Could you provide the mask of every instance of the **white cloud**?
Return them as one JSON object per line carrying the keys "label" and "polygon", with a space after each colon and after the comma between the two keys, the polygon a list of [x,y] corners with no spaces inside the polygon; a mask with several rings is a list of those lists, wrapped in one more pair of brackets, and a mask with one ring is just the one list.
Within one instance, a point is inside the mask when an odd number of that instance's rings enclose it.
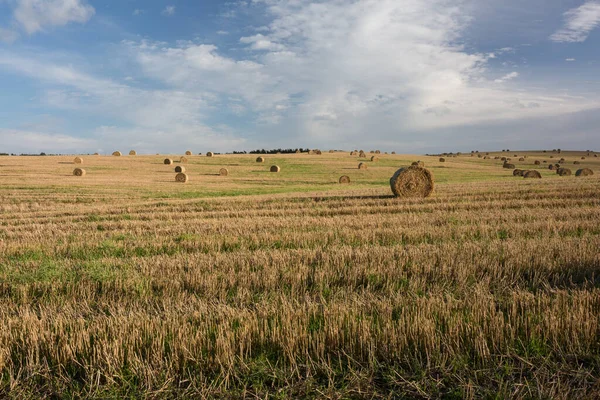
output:
{"label": "white cloud", "polygon": [[497,83],[503,83],[510,80],[517,78],[519,75],[519,73],[517,72],[512,72],[508,74],[507,74],[500,78],[495,80],[494,82]]}
{"label": "white cloud", "polygon": [[167,5],[163,11],[162,10],[162,15],[169,16],[173,16],[175,13],[176,7],[171,5],[168,6]]}
{"label": "white cloud", "polygon": [[582,42],[586,40],[592,30],[594,30],[600,23],[600,2],[596,1],[588,1],[580,7],[572,9],[564,13],[565,21],[565,25],[559,30],[549,37],[553,42]]}
{"label": "white cloud", "polygon": [[71,22],[84,23],[88,21],[95,13],[95,9],[83,0],[17,0],[17,6],[14,12],[14,18],[28,34],[32,34],[47,28],[66,25]]}
{"label": "white cloud", "polygon": [[137,16],[141,15],[145,13],[145,11],[141,9],[135,9],[132,13],[133,16]]}
{"label": "white cloud", "polygon": [[62,153],[77,152],[83,149],[90,149],[96,147],[96,141],[92,139],[87,139],[61,134],[50,134],[42,132],[28,131],[0,128],[0,143],[2,143],[2,148],[14,153],[31,153],[36,154],[41,152],[52,153]]}
{"label": "white cloud", "polygon": [[574,58],[568,58],[564,60],[568,62],[573,62],[577,60]]}
{"label": "white cloud", "polygon": [[7,43],[12,43],[18,39],[19,38],[19,34],[13,30],[0,27],[0,41]]}
{"label": "white cloud", "polygon": [[244,37],[240,38],[240,43],[246,44],[250,44],[250,49],[254,50],[277,51],[285,50],[285,46],[281,44],[273,42],[263,35],[262,34],[258,34],[250,37]]}
{"label": "white cloud", "polygon": [[228,35],[229,33],[228,31],[220,30],[216,32],[219,35]]}

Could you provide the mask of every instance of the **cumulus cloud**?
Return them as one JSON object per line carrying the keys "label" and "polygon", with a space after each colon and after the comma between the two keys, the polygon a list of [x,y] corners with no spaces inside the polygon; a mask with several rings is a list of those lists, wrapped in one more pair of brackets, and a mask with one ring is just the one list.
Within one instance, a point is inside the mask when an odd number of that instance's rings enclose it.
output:
{"label": "cumulus cloud", "polygon": [[176,7],[171,5],[168,6],[167,5],[163,11],[162,10],[162,15],[167,16],[173,16],[175,13]]}
{"label": "cumulus cloud", "polygon": [[600,23],[600,1],[589,1],[579,7],[574,8],[564,13],[565,23],[563,27],[550,36],[550,39],[555,42],[582,42],[586,40],[592,30],[594,30]]}
{"label": "cumulus cloud", "polygon": [[7,43],[12,43],[18,39],[19,35],[18,33],[13,30],[0,27],[0,41]]}
{"label": "cumulus cloud", "polygon": [[71,22],[84,23],[88,21],[95,13],[95,9],[84,0],[17,0],[17,5],[14,11],[14,19],[28,34],[32,34],[53,27],[66,25]]}
{"label": "cumulus cloud", "polygon": [[503,83],[510,80],[517,78],[519,75],[519,73],[517,72],[512,72],[508,74],[507,74],[500,78],[495,80],[494,82],[497,83]]}
{"label": "cumulus cloud", "polygon": [[61,134],[50,134],[42,132],[18,130],[14,129],[4,129],[0,128],[0,139],[3,149],[10,149],[9,151],[17,153],[38,153],[42,152],[53,153],[60,153],[77,152],[83,149],[87,149],[94,148],[97,144],[95,140],[82,138]]}

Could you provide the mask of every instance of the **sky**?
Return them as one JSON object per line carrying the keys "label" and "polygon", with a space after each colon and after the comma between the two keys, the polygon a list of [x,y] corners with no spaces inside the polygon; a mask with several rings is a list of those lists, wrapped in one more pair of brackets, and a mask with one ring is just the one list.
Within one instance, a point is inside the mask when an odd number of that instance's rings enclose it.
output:
{"label": "sky", "polygon": [[187,0],[0,0],[0,153],[82,153],[136,150],[140,153],[222,152],[268,148],[374,149],[411,153],[514,149],[600,149],[600,0],[249,0],[243,1]]}

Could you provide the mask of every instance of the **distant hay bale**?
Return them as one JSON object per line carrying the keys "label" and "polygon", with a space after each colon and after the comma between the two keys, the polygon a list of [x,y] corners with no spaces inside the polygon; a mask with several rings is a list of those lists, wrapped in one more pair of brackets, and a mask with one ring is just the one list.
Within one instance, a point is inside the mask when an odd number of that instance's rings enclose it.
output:
{"label": "distant hay bale", "polygon": [[580,176],[590,176],[594,175],[594,173],[591,169],[587,168],[582,168],[584,169],[579,169],[577,170],[575,175],[579,177]]}
{"label": "distant hay bale", "polygon": [[416,166],[424,168],[425,164],[424,162],[419,160],[420,161],[416,161],[411,164],[411,166]]}
{"label": "distant hay bale", "polygon": [[541,165],[541,162],[539,160],[535,160],[534,163],[534,165]]}
{"label": "distant hay bale", "polygon": [[186,157],[187,156],[191,156],[193,153],[192,152],[188,150],[188,151],[185,152]]}
{"label": "distant hay bale", "polygon": [[554,170],[555,168],[556,167],[552,164],[551,163],[548,167],[549,170]]}
{"label": "distant hay bale", "polygon": [[227,168],[221,168],[219,171],[219,175],[222,176],[228,176],[229,173]]}
{"label": "distant hay bale", "polygon": [[188,158],[182,156],[179,161],[180,163],[184,163],[184,164],[188,162]]}
{"label": "distant hay bale", "polygon": [[370,160],[372,161],[370,162],[378,162],[379,160],[380,159],[376,156],[372,156]]}
{"label": "distant hay bale", "polygon": [[523,175],[525,171],[524,171],[520,169],[514,169],[513,172],[513,176],[523,176]]}
{"label": "distant hay bale", "polygon": [[178,173],[175,178],[176,182],[185,183],[189,182],[188,181],[188,175],[184,173]]}
{"label": "distant hay bale", "polygon": [[122,153],[120,151],[116,151],[112,153],[112,156],[122,156]]}
{"label": "distant hay bale", "polygon": [[165,159],[164,159],[163,163],[166,165],[172,165],[173,163],[173,161],[171,159],[167,158]]}
{"label": "distant hay bale", "polygon": [[364,152],[360,152],[359,154],[359,158],[366,158],[366,154]]}
{"label": "distant hay bale", "polygon": [[581,163],[578,161],[574,161],[573,165],[574,163],[574,165],[578,165]]}
{"label": "distant hay bale", "polygon": [[543,160],[543,163],[547,163],[547,161],[545,160]]}
{"label": "distant hay bale", "polygon": [[525,160],[522,156],[521,159],[520,157],[518,161],[521,162],[525,161]]}
{"label": "distant hay bale", "polygon": [[375,150],[375,154],[381,154],[381,151],[379,150]]}
{"label": "distant hay bale", "polygon": [[336,151],[333,150],[329,150],[329,153],[333,153]]}
{"label": "distant hay bale", "polygon": [[486,152],[485,155],[489,155],[489,152]]}
{"label": "distant hay bale", "polygon": [[370,150],[369,152],[370,154],[374,154],[376,152],[374,150]]}
{"label": "distant hay bale", "polygon": [[265,158],[261,156],[259,157],[257,157],[256,160],[257,163],[263,163],[265,162]]}
{"label": "distant hay bale", "polygon": [[484,157],[480,154],[477,154],[478,159],[479,158],[480,158]]}
{"label": "distant hay bale", "polygon": [[506,157],[502,157],[501,160],[502,161],[506,161]]}
{"label": "distant hay bale", "polygon": [[516,168],[514,164],[506,163],[504,163],[503,166],[503,168],[510,169],[514,169]]}
{"label": "distant hay bale", "polygon": [[203,154],[200,152],[197,154],[200,156]]}
{"label": "distant hay bale", "polygon": [[84,169],[80,168],[75,168],[73,172],[74,177],[75,176],[80,176],[78,177],[84,176],[86,175],[86,171]]}
{"label": "distant hay bale", "polygon": [[349,177],[344,175],[339,178],[339,183],[342,184],[348,184],[350,183],[350,179]]}
{"label": "distant hay bale", "polygon": [[356,154],[353,150],[351,153],[350,151],[350,156],[355,156]]}
{"label": "distant hay bale", "polygon": [[317,150],[314,151],[314,154],[317,155],[322,155],[322,151],[317,149]]}
{"label": "distant hay bale", "polygon": [[484,156],[483,159],[486,160],[490,158],[489,156]]}
{"label": "distant hay bale", "polygon": [[495,156],[494,159],[497,160],[501,158],[499,156]]}
{"label": "distant hay bale", "polygon": [[367,165],[364,163],[359,163],[358,165],[358,169],[363,170],[363,169],[365,170],[367,169]]}
{"label": "distant hay bale", "polygon": [[542,177],[540,173],[536,170],[528,170],[530,171],[526,171],[523,173],[523,177],[529,179],[541,179]]}
{"label": "distant hay bale", "polygon": [[213,152],[207,152],[206,155],[206,157],[213,157]]}
{"label": "distant hay bale", "polygon": [[297,154],[301,153],[302,152],[298,149],[294,152]]}
{"label": "distant hay bale", "polygon": [[83,162],[83,158],[79,157],[77,157],[74,159],[74,163],[77,164],[82,164]]}
{"label": "distant hay bale", "polygon": [[594,157],[598,157],[598,155],[596,154],[594,154]]}
{"label": "distant hay bale", "polygon": [[434,189],[434,181],[433,176],[429,170],[418,166],[409,166],[411,167],[401,168],[395,173],[390,180],[390,184],[392,191],[396,197],[429,197]]}
{"label": "distant hay bale", "polygon": [[178,173],[184,173],[186,172],[186,168],[182,166],[179,166],[175,167],[175,172]]}
{"label": "distant hay bale", "polygon": [[314,150],[309,150],[308,153],[309,155],[313,155],[314,154]]}
{"label": "distant hay bale", "polygon": [[397,153],[394,151],[392,151],[391,154],[394,155]]}
{"label": "distant hay bale", "polygon": [[270,167],[270,172],[278,173],[281,170],[279,166],[275,165],[274,165]]}
{"label": "distant hay bale", "polygon": [[134,150],[130,150],[129,155],[132,156],[136,156],[137,154],[138,153]]}
{"label": "distant hay bale", "polygon": [[387,152],[383,153],[386,155],[389,153]]}
{"label": "distant hay bale", "polygon": [[566,168],[558,168],[557,170],[557,174],[560,176],[568,176],[572,175],[572,171],[570,169]]}
{"label": "distant hay bale", "polygon": [[445,158],[441,157],[439,158],[439,162],[443,162],[442,163],[446,161]]}
{"label": "distant hay bale", "polygon": [[586,158],[585,157],[581,157],[581,160],[585,160]]}

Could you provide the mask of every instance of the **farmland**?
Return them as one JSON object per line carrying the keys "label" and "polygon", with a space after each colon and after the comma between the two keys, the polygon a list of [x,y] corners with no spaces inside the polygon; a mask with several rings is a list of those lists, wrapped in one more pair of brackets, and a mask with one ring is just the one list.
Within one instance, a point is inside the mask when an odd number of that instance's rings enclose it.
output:
{"label": "farmland", "polygon": [[[72,176],[74,156],[0,157],[0,396],[18,398],[56,397],[359,398],[597,398],[600,394],[600,160],[583,152],[540,152],[491,153],[491,160],[464,155],[439,162],[436,156],[382,155],[365,170],[358,170],[359,158],[345,153],[266,155],[264,165],[250,155],[189,156],[186,165],[189,183],[175,183],[175,165],[163,165],[165,156],[82,156],[86,177]],[[422,159],[437,181],[433,196],[424,199],[392,197],[388,180],[398,168]],[[540,170],[542,180],[517,178],[492,156],[510,156],[517,168]],[[569,169],[590,168],[596,173],[590,177],[560,176],[546,167],[564,157]],[[342,174],[351,177],[349,186],[336,183]],[[281,173],[269,173],[270,165],[281,166]],[[221,167],[227,167],[229,176],[218,176]],[[522,163],[514,155],[528,155]],[[547,161],[537,167],[533,160]]]}

